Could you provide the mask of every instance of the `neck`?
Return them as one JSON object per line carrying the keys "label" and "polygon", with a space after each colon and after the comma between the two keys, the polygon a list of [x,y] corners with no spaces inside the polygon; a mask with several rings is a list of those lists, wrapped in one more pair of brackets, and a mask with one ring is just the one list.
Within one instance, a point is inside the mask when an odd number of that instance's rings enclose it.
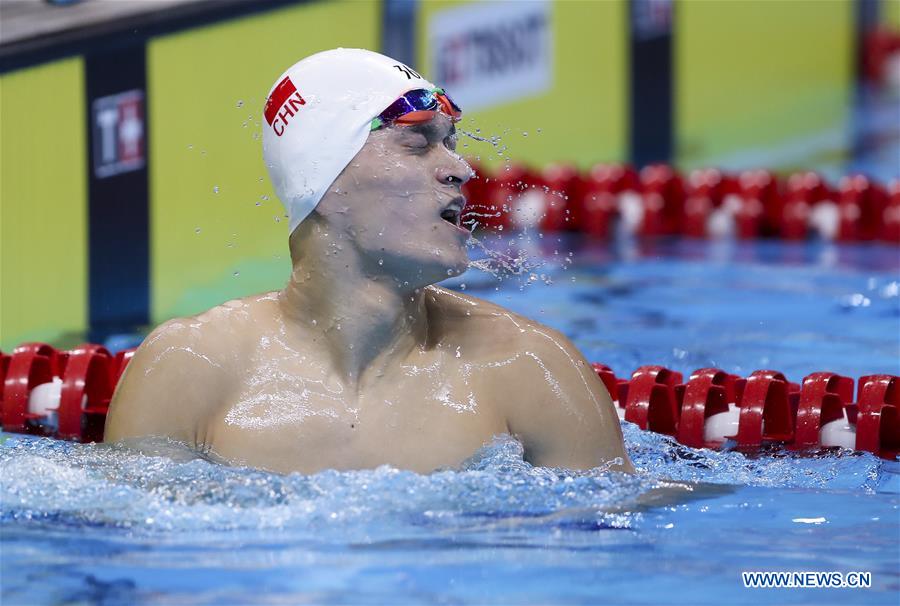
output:
{"label": "neck", "polygon": [[369,266],[373,264],[350,243],[337,247],[320,225],[315,225],[310,229],[305,229],[292,248],[293,267],[291,277],[280,298],[285,317],[307,340],[324,349],[335,370],[349,386],[358,390],[364,374],[378,377],[392,363],[406,358],[414,349],[425,345],[427,337],[427,316],[423,289],[404,285],[394,277],[383,274]]}

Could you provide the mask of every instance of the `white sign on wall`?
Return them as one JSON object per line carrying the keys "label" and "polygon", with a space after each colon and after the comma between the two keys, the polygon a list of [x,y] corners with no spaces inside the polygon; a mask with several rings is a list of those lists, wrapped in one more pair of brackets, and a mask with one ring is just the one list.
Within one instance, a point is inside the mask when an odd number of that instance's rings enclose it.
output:
{"label": "white sign on wall", "polygon": [[553,71],[552,5],[550,0],[500,0],[468,4],[434,13],[428,21],[428,77],[437,84],[445,87],[450,95],[465,111],[483,108],[542,93],[552,87]]}
{"label": "white sign on wall", "polygon": [[104,178],[142,168],[145,162],[144,94],[142,90],[135,89],[123,93],[96,98],[93,102],[93,139],[94,167],[96,178]]}

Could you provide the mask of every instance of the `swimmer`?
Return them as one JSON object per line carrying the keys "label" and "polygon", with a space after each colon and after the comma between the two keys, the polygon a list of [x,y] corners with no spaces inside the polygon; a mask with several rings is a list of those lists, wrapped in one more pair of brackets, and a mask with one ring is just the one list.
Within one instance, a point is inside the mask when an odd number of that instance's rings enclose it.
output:
{"label": "swimmer", "polygon": [[420,472],[458,466],[498,434],[511,434],[523,443],[526,460],[535,465],[583,469],[606,465],[618,471],[633,472],[609,394],[586,360],[561,333],[495,305],[433,284],[466,271],[468,231],[459,224],[465,201],[459,190],[473,172],[456,151],[455,125],[462,112],[447,94],[404,64],[374,52],[339,48],[310,56],[291,67],[275,84],[264,109],[263,155],[274,187],[289,216],[292,274],[283,290],[231,301],[193,317],[170,320],[156,329],[139,348],[116,389],[105,427],[108,442],[162,437],[180,441],[213,460],[281,472],[359,469],[388,465]]}

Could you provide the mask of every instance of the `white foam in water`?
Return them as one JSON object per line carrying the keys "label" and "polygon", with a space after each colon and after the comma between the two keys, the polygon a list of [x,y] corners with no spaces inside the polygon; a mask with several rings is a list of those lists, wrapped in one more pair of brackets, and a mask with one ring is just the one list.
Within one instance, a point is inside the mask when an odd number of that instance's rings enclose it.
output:
{"label": "white foam in water", "polygon": [[738,453],[691,449],[627,423],[623,424],[628,450],[640,473],[634,476],[597,469],[585,472],[534,467],[524,461],[521,444],[509,436],[499,436],[458,469],[423,475],[383,466],[373,470],[282,475],[243,468],[230,468],[199,459],[185,461],[107,445],[83,445],[44,439],[16,439],[0,449],[2,520],[60,520],[68,524],[106,525],[150,531],[257,530],[284,528],[313,533],[329,527],[339,532],[358,527],[386,529],[440,518],[442,524],[471,523],[473,518],[536,518],[573,512],[580,521],[587,515],[593,522],[613,527],[627,527],[634,521],[640,496],[660,486],[665,479],[696,482],[874,491],[882,461],[870,455],[827,455],[810,459],[783,455],[750,459]]}

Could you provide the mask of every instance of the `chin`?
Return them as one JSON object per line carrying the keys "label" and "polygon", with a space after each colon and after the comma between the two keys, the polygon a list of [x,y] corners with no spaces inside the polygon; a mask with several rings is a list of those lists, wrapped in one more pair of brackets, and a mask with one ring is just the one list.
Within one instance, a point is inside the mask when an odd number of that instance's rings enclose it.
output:
{"label": "chin", "polygon": [[[441,252],[440,256],[432,257],[418,266],[422,270],[417,273],[420,280],[425,283],[432,284],[463,274],[468,269],[469,261],[466,248],[462,246],[457,249],[449,247]],[[415,262],[409,265],[415,265]]]}
{"label": "chin", "polygon": [[457,276],[463,274],[468,269],[469,265],[469,259],[466,251],[463,248],[462,254],[460,254],[457,262],[448,268],[448,271],[452,272],[452,276]]}
{"label": "chin", "polygon": [[445,277],[456,276],[462,274],[468,269],[469,261],[467,250],[464,245],[459,247],[447,248],[446,255],[442,255],[444,261]]}

